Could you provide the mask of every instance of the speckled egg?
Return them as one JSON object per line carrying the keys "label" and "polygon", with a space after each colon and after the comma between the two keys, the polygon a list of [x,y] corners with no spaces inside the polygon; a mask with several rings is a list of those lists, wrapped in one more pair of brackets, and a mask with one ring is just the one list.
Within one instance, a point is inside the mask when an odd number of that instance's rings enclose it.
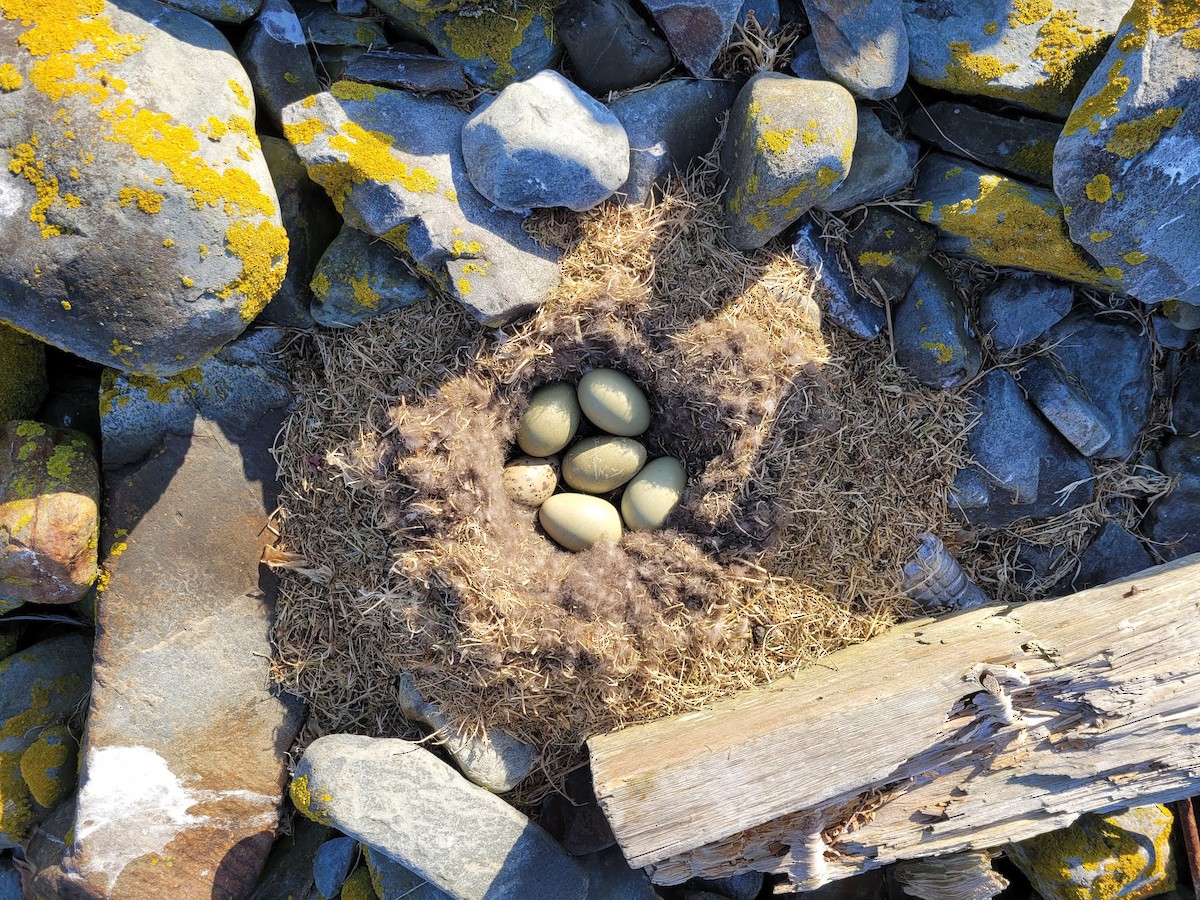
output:
{"label": "speckled egg", "polygon": [[517,442],[523,452],[533,457],[547,457],[559,452],[573,439],[581,421],[581,414],[575,388],[568,383],[556,382],[540,387],[532,393],[529,404],[518,425]]}
{"label": "speckled egg", "polygon": [[614,490],[629,481],[644,465],[647,457],[647,451],[641,443],[631,438],[599,436],[581,440],[571,447],[564,456],[562,470],[564,482],[577,490],[594,494],[602,494]]}
{"label": "speckled egg", "polygon": [[503,478],[505,493],[514,502],[533,507],[538,507],[553,494],[557,485],[559,461],[557,457],[542,458],[527,456],[522,456],[515,459],[504,467]]}
{"label": "speckled egg", "polygon": [[578,389],[578,401],[584,415],[599,428],[611,434],[630,437],[641,434],[648,429],[650,421],[650,408],[646,396],[633,380],[623,373],[609,369],[596,369],[582,376]]}
{"label": "speckled egg", "polygon": [[686,484],[686,473],[683,464],[677,459],[670,457],[659,457],[645,465],[626,487],[621,500],[621,512],[626,526],[635,531],[655,530],[660,528],[681,500]]}
{"label": "speckled egg", "polygon": [[551,497],[542,504],[539,511],[539,521],[549,536],[567,550],[578,551],[587,549],[601,541],[619,542],[622,532],[621,519],[615,507],[601,498],[586,494],[572,493],[560,493]]}

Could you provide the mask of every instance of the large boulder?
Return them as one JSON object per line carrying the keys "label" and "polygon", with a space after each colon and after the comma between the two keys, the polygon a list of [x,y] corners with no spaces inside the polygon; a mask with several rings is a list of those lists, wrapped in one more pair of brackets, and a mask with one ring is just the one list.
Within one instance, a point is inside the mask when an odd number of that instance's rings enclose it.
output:
{"label": "large boulder", "polygon": [[1138,0],[1122,22],[1116,39],[1079,97],[1054,151],[1054,186],[1065,207],[1070,234],[1117,280],[1123,290],[1146,303],[1184,303],[1200,308],[1200,211],[1200,42],[1200,13],[1193,7],[1150,0]]}
{"label": "large boulder", "polygon": [[501,324],[537,308],[560,281],[557,254],[540,246],[524,229],[520,215],[497,209],[469,183],[460,145],[466,113],[445,101],[343,80],[327,91],[290,106],[284,111],[284,129],[315,182],[323,186],[350,226],[383,239],[410,255],[423,274],[446,289],[476,317],[487,324]]}
{"label": "large boulder", "polygon": [[35,3],[0,19],[0,47],[7,48],[9,90],[0,93],[0,144],[7,149],[10,175],[3,190],[4,229],[0,229],[0,317],[46,341],[103,364],[132,371],[171,374],[192,365],[240,333],[274,295],[285,275],[287,243],[270,177],[255,134],[251,84],[222,34],[205,20],[149,0],[92,0],[84,3]]}
{"label": "large boulder", "polygon": [[961,94],[982,95],[1064,119],[1129,7],[1129,0],[955,0],[934,1],[904,0],[910,51],[910,72],[921,84]]}
{"label": "large boulder", "polygon": [[857,95],[873,101],[896,96],[904,85],[909,67],[909,43],[900,0],[853,0],[804,0],[804,7],[810,22],[821,64],[831,77]]}

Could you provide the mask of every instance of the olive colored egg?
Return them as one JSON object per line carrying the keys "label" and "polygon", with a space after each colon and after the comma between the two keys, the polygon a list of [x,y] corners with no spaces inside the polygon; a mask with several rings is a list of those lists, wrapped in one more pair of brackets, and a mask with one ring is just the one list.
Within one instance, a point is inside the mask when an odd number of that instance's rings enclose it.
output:
{"label": "olive colored egg", "polygon": [[650,421],[650,407],[645,395],[632,379],[620,372],[609,369],[596,369],[584,375],[578,386],[578,402],[585,416],[599,428],[611,434],[630,437],[641,434],[648,429]]}
{"label": "olive colored egg", "polygon": [[601,498],[586,494],[572,493],[560,493],[551,497],[542,504],[539,511],[539,519],[542,526],[550,537],[564,548],[573,551],[586,550],[599,541],[619,542],[622,532],[620,516],[614,506]]}
{"label": "olive colored egg", "polygon": [[558,482],[557,473],[559,461],[557,457],[541,458],[521,456],[505,466],[503,472],[503,483],[506,494],[513,501],[527,506],[538,507],[553,494]]}
{"label": "olive colored egg", "polygon": [[531,396],[529,405],[518,424],[517,442],[523,452],[533,457],[547,457],[559,452],[572,440],[580,424],[581,416],[575,388],[568,383],[556,382],[539,387]]}
{"label": "olive colored egg", "polygon": [[681,500],[686,484],[686,474],[683,464],[677,459],[670,457],[660,457],[651,461],[630,481],[623,494],[621,502],[621,512],[627,527],[635,531],[655,530],[661,528],[666,519]]}
{"label": "olive colored egg", "polygon": [[634,477],[646,462],[647,452],[641,442],[625,437],[593,437],[580,440],[564,456],[562,469],[564,482],[577,490],[595,494],[602,494],[616,489]]}

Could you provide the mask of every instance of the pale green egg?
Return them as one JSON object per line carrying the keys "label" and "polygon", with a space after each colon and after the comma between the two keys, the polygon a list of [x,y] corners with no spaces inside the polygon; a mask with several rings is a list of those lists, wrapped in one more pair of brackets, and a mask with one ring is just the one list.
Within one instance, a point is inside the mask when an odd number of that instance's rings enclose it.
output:
{"label": "pale green egg", "polygon": [[641,443],[631,438],[602,436],[582,439],[570,448],[564,457],[562,470],[564,482],[577,490],[595,494],[602,494],[616,489],[636,475],[645,463],[648,453]]}
{"label": "pale green egg", "polygon": [[517,442],[523,452],[533,457],[547,457],[559,452],[573,439],[581,421],[581,415],[575,388],[568,383],[558,382],[542,386],[532,393],[528,407],[518,423]]}
{"label": "pale green egg", "polygon": [[599,428],[611,434],[629,437],[641,434],[648,429],[650,421],[650,407],[646,396],[633,380],[623,373],[610,369],[596,369],[582,376],[578,389],[578,401],[584,415]]}
{"label": "pale green egg", "polygon": [[578,551],[587,549],[600,541],[619,542],[622,532],[621,519],[615,507],[601,498],[586,494],[572,493],[560,493],[551,497],[542,504],[539,511],[539,521],[549,536],[567,550]]}
{"label": "pale green egg", "polygon": [[681,500],[686,484],[686,473],[683,464],[677,459],[670,457],[660,457],[651,461],[630,481],[623,494],[621,502],[621,512],[626,526],[633,531],[658,530]]}
{"label": "pale green egg", "polygon": [[558,482],[557,473],[559,462],[557,457],[542,458],[526,456],[522,456],[515,459],[504,467],[502,475],[505,492],[509,498],[515,502],[528,506],[537,507],[553,494]]}

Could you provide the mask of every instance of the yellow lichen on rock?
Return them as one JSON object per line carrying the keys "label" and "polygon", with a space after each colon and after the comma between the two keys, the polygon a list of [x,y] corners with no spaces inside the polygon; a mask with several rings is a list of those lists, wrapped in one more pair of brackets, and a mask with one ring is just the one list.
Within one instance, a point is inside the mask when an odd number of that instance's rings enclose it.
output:
{"label": "yellow lichen on rock", "polygon": [[1181,40],[1188,49],[1200,49],[1200,5],[1192,0],[1137,0],[1126,15],[1125,22],[1132,29],[1117,42],[1120,49],[1127,53],[1143,49],[1151,31],[1161,37],[1170,37],[1180,32],[1184,32]]}
{"label": "yellow lichen on rock", "polygon": [[9,63],[0,64],[0,90],[7,92],[11,92],[20,89],[24,83],[24,79],[16,67]]}
{"label": "yellow lichen on rock", "polygon": [[1089,200],[1099,203],[1106,203],[1112,196],[1111,182],[1108,175],[1101,173],[1095,176],[1089,181],[1085,187],[1085,193]]}
{"label": "yellow lichen on rock", "polygon": [[283,127],[284,135],[293,146],[308,145],[325,131],[324,123],[319,119],[311,117],[300,122],[292,124],[285,123]]}
{"label": "yellow lichen on rock", "polygon": [[1069,137],[1085,127],[1094,135],[1098,134],[1104,120],[1116,114],[1118,110],[1118,102],[1129,89],[1130,79],[1121,74],[1124,68],[1125,59],[1116,59],[1110,67],[1105,84],[1099,91],[1089,97],[1080,96],[1064,127],[1063,135]]}
{"label": "yellow lichen on rock", "polygon": [[235,279],[215,293],[221,299],[226,299],[235,291],[243,293],[244,299],[239,314],[247,322],[252,321],[273,297],[282,285],[286,274],[289,243],[285,229],[268,221],[254,223],[239,221],[233,223],[226,232],[226,251],[240,260],[242,265],[241,271]]}
{"label": "yellow lichen on rock", "polygon": [[375,889],[369,870],[364,867],[360,867],[346,879],[342,886],[340,894],[341,900],[379,900],[380,896]]}
{"label": "yellow lichen on rock", "polygon": [[29,220],[39,227],[43,239],[61,236],[64,232],[64,227],[50,222],[47,215],[58,201],[71,208],[80,206],[80,199],[77,195],[60,193],[58,177],[45,173],[45,162],[36,156],[41,137],[35,132],[28,141],[18,144],[10,149],[9,171],[21,176],[33,186],[37,199],[29,212]]}
{"label": "yellow lichen on rock", "polygon": [[[477,16],[455,15],[444,27],[451,53],[463,60],[488,60],[496,65],[496,72],[492,79],[496,85],[506,84],[516,78],[517,73],[512,60],[515,51],[522,43],[536,16],[543,12],[543,3],[536,2],[523,9],[515,9],[510,13],[487,13]],[[551,14],[547,11],[544,17],[549,22]]]}
{"label": "yellow lichen on rock", "polygon": [[161,211],[164,195],[151,190],[144,189],[134,186],[127,186],[119,191],[118,196],[120,206],[125,207],[135,204],[143,212],[149,214],[155,214]]}
{"label": "yellow lichen on rock", "polygon": [[73,786],[76,754],[76,744],[67,726],[54,726],[44,730],[29,748],[21,755],[19,765],[21,774],[32,798],[37,804],[45,809],[52,809],[69,794]]}
{"label": "yellow lichen on rock", "polygon": [[408,166],[389,152],[395,138],[385,133],[365,130],[355,122],[347,121],[340,127],[340,132],[329,139],[329,147],[347,155],[346,161],[318,164],[310,167],[309,175],[325,188],[338,210],[342,211],[346,199],[354,185],[372,181],[398,183],[412,193],[436,193],[438,180],[425,169]]}
{"label": "yellow lichen on rock", "polygon": [[332,796],[324,791],[316,792],[315,786],[311,785],[309,777],[305,775],[300,775],[292,779],[289,790],[290,797],[297,810],[308,818],[321,824],[331,824],[331,819],[318,805],[332,801]]}
{"label": "yellow lichen on rock", "polygon": [[1105,146],[1107,150],[1125,159],[1131,159],[1138,154],[1147,150],[1156,143],[1165,129],[1175,127],[1182,114],[1182,109],[1175,107],[1157,109],[1152,115],[1117,125]]}
{"label": "yellow lichen on rock", "polygon": [[330,92],[336,99],[363,102],[370,102],[376,100],[378,95],[378,88],[374,85],[346,80],[341,80],[333,83],[330,88]]}
{"label": "yellow lichen on rock", "polygon": [[995,95],[995,81],[1004,75],[1016,71],[1019,66],[1015,63],[1005,63],[993,55],[974,53],[969,42],[957,41],[949,43],[950,62],[944,67],[949,89],[962,93],[979,93],[991,96]]}

